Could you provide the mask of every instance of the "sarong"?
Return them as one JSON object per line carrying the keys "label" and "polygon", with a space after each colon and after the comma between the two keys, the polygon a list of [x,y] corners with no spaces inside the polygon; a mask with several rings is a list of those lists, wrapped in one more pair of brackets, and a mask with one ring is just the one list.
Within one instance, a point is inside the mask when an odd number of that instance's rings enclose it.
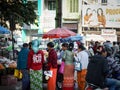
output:
{"label": "sarong", "polygon": [[64,75],[63,86],[63,90],[74,90],[74,65],[65,65],[64,71]]}
{"label": "sarong", "polygon": [[81,71],[77,71],[77,79],[79,90],[85,90],[85,83],[86,83],[85,79],[87,70],[85,69]]}
{"label": "sarong", "polygon": [[52,77],[49,78],[48,83],[48,89],[46,90],[56,90],[56,82],[57,72],[57,68],[50,68],[51,71],[53,71]]}
{"label": "sarong", "polygon": [[30,90],[43,90],[42,79],[43,74],[42,76],[42,70],[34,70],[30,69]]}

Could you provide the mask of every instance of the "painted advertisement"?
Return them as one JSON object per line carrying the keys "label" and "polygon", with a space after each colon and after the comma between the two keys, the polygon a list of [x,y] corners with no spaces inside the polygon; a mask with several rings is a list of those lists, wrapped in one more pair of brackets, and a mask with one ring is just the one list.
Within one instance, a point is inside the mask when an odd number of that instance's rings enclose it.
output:
{"label": "painted advertisement", "polygon": [[83,5],[82,10],[82,26],[85,27],[111,27],[120,28],[120,6],[108,6],[94,5]]}

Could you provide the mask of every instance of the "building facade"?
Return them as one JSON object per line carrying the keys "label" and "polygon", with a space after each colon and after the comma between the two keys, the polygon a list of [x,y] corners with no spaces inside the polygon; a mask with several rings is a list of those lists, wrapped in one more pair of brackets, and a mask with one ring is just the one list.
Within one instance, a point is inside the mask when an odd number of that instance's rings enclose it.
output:
{"label": "building facade", "polygon": [[[22,35],[23,39],[28,42],[35,38],[38,38],[36,37],[32,37],[38,34],[42,34],[50,30],[55,28],[55,21],[56,11],[55,0],[30,0],[28,1],[33,1],[37,3],[37,9],[34,11],[37,13],[38,17],[36,20],[36,23],[38,23],[38,26],[34,24],[29,25],[31,26],[25,25],[24,24],[22,31]],[[25,39],[26,37],[26,40]]]}
{"label": "building facade", "polygon": [[[36,9],[36,13],[40,12],[40,15],[38,16],[38,20],[35,20],[38,22],[39,26],[32,25],[29,27],[26,26],[27,28],[24,27],[23,30],[25,29],[26,31],[26,36],[28,36],[30,40],[30,36],[30,35],[39,33],[38,32],[38,30],[41,30],[43,34],[44,33],[54,28],[56,28],[56,18],[57,13],[60,14],[62,16],[61,19],[61,27],[63,27],[73,31],[77,33],[86,35],[87,34],[93,34],[100,35],[104,38],[107,38],[104,40],[120,41],[120,17],[120,0],[33,0],[35,1],[40,5],[37,12],[37,10]],[[60,8],[56,8],[56,1],[61,1],[61,6],[62,12],[57,12],[55,11],[59,11],[61,10],[56,10]],[[38,1],[41,1],[41,4],[38,3]],[[25,32],[22,33],[25,34]],[[59,18],[59,15],[58,16]]]}

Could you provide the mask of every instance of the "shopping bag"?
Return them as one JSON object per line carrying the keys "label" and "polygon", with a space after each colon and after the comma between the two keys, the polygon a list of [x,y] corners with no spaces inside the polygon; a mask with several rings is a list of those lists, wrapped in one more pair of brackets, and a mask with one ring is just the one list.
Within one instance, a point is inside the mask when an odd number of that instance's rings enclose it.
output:
{"label": "shopping bag", "polygon": [[65,63],[62,61],[61,65],[59,69],[59,73],[63,74],[64,71]]}
{"label": "shopping bag", "polygon": [[77,71],[81,71],[82,69],[82,65],[80,61],[76,61],[75,64],[75,70]]}
{"label": "shopping bag", "polygon": [[44,71],[45,79],[48,80],[49,80],[50,76],[51,78],[53,74],[53,71],[49,70],[50,71]]}
{"label": "shopping bag", "polygon": [[20,70],[16,69],[14,71],[14,77],[19,78],[17,79],[22,79],[22,72]]}

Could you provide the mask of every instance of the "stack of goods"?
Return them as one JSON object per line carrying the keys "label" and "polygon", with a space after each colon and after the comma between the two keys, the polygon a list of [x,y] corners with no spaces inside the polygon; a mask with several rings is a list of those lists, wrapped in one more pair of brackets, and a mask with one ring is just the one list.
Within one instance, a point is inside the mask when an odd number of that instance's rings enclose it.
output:
{"label": "stack of goods", "polygon": [[0,65],[1,63],[4,67],[5,65],[5,68],[16,68],[17,66],[16,61],[8,59],[4,57],[0,58]]}

